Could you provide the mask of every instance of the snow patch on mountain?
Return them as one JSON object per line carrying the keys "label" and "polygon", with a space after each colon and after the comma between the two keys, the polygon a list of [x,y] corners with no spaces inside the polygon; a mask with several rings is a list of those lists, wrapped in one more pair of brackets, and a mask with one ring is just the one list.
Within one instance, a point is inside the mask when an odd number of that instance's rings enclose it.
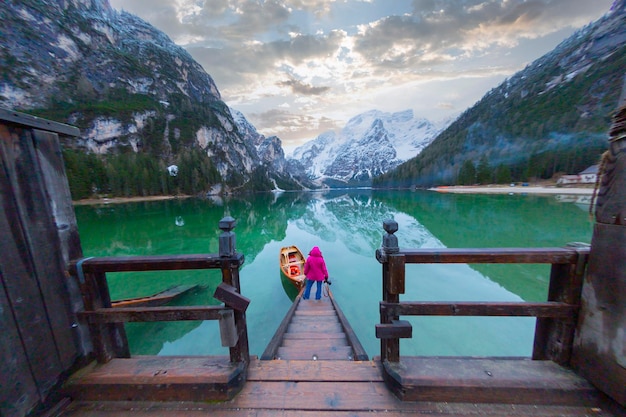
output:
{"label": "snow patch on mountain", "polygon": [[305,166],[309,178],[319,180],[331,179],[349,183],[367,183],[374,177],[386,172],[420,153],[437,135],[446,126],[444,122],[436,124],[424,118],[416,118],[411,109],[390,114],[377,110],[372,110],[353,117],[340,132],[329,131],[320,135],[315,139],[295,149],[290,159],[295,160]]}

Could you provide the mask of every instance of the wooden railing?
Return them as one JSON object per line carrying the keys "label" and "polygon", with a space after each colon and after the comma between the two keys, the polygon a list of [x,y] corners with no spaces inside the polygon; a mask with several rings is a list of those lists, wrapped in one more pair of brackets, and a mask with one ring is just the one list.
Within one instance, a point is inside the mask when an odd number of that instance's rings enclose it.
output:
{"label": "wooden railing", "polygon": [[[244,261],[244,255],[236,253],[234,243],[235,237],[232,230],[235,226],[235,220],[227,216],[219,222],[219,227],[223,232],[219,238],[219,254],[109,257],[83,258],[70,264],[70,273],[78,279],[83,296],[84,310],[77,315],[88,324],[96,358],[101,364],[117,357],[131,357],[123,324],[127,322],[180,321],[187,320],[219,320],[222,345],[230,347],[230,362],[242,362],[249,363],[249,351],[247,329],[245,314],[249,300],[240,294],[239,270]],[[184,270],[198,270],[201,269],[222,269],[222,282],[215,291],[214,297],[223,302],[224,306],[130,307],[112,309],[106,274],[112,272]]]}
{"label": "wooden railing", "polygon": [[[400,320],[400,316],[526,316],[537,317],[532,358],[540,360],[548,359],[563,365],[569,364],[581,295],[582,284],[589,253],[589,246],[580,244],[562,248],[506,248],[456,249],[399,249],[397,237],[393,234],[399,229],[397,223],[391,219],[382,223],[386,234],[383,238],[383,246],[376,252],[376,257],[383,267],[383,299],[380,305],[380,324],[376,326],[376,336],[381,339],[381,357],[383,361],[400,362],[400,351],[399,338],[412,338],[412,327],[408,321]],[[552,264],[547,302],[432,302],[400,301],[399,296],[405,292],[405,265],[421,263],[465,263],[469,264],[492,263],[502,263]]]}

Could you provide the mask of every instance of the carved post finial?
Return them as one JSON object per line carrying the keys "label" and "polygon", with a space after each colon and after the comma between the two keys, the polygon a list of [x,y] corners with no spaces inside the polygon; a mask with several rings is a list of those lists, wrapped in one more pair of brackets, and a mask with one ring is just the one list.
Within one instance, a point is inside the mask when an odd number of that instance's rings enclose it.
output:
{"label": "carved post finial", "polygon": [[236,251],[235,248],[235,233],[231,231],[235,228],[236,224],[236,220],[230,216],[226,216],[219,221],[219,228],[224,232],[219,235],[219,257],[227,257],[234,256]]}
{"label": "carved post finial", "polygon": [[376,251],[376,257],[378,261],[382,263],[387,261],[387,255],[399,252],[398,238],[394,234],[398,229],[398,223],[392,219],[388,219],[383,222],[383,228],[387,233],[383,236],[382,247]]}

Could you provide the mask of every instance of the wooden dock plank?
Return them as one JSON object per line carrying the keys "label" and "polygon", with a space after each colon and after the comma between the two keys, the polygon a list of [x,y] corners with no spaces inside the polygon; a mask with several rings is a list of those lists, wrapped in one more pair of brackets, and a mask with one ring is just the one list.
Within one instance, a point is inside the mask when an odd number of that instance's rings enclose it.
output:
{"label": "wooden dock plank", "polygon": [[[310,339],[321,338],[320,333],[312,332],[306,332],[302,331],[304,332],[286,333],[284,336],[283,340],[294,339]],[[338,332],[328,332],[323,334],[324,339],[345,339],[346,337],[344,333]]]}
{"label": "wooden dock plank", "polygon": [[384,410],[354,410],[346,411],[324,410],[314,410],[252,409],[248,409],[234,406],[218,408],[210,404],[199,403],[171,402],[160,403],[146,402],[122,402],[103,403],[76,402],[64,411],[60,417],[120,417],[125,416],[148,417],[204,417],[208,415],[215,417],[331,417],[369,417],[382,414],[386,417],[398,417],[432,415],[444,416],[527,417],[614,417],[611,413],[600,409],[579,407],[514,405],[433,403],[415,403],[411,409],[401,410],[390,409]]}
{"label": "wooden dock plank", "polygon": [[348,382],[353,381],[366,382],[379,382],[383,381],[380,362],[368,361],[359,362],[357,361],[302,361],[292,360],[290,361],[253,361],[249,368],[248,377],[248,381],[292,381],[296,382],[305,381],[323,381]]}
{"label": "wooden dock plank", "polygon": [[[261,361],[254,358],[249,365],[247,382],[239,393],[231,399],[219,402],[177,401],[150,402],[144,401],[75,401],[59,417],[119,417],[123,416],[146,417],[218,416],[227,417],[237,416],[330,417],[353,417],[383,414],[387,417],[404,417],[412,415],[466,416],[557,417],[615,417],[619,416],[603,406],[588,406],[463,402],[401,401],[388,390],[382,378],[382,364],[378,361]],[[177,360],[173,362],[181,366],[175,370],[182,376],[185,363],[193,367],[189,370],[192,379],[197,371],[192,368],[200,363],[191,359]],[[191,391],[196,390],[191,383],[186,388]],[[434,369],[429,369],[430,375],[434,374]],[[127,369],[128,374],[137,370]],[[170,387],[163,385],[162,390]]]}
{"label": "wooden dock plank", "polygon": [[500,402],[511,403],[593,405],[597,403],[597,390],[588,382],[571,371],[560,366],[551,361],[540,361],[527,359],[481,358],[444,358],[422,357],[403,357],[400,363],[385,363],[385,369],[401,387],[397,386],[396,393],[406,401],[439,401],[462,402],[474,401],[495,403]]}
{"label": "wooden dock plank", "polygon": [[280,347],[277,355],[279,359],[284,360],[345,360],[349,361],[353,360],[353,352],[351,346],[338,346],[324,347],[311,346],[304,348]]}
{"label": "wooden dock plank", "polygon": [[[315,346],[321,348],[326,348],[334,346],[349,346],[347,339],[321,339],[321,338],[315,341]],[[283,347],[292,348],[305,348],[311,345],[311,339],[284,339],[282,345]]]}
{"label": "wooden dock plank", "polygon": [[327,323],[322,321],[318,321],[305,324],[299,323],[291,323],[287,330],[288,333],[309,332],[315,332],[322,333],[329,332],[334,333],[343,331],[339,323]]}

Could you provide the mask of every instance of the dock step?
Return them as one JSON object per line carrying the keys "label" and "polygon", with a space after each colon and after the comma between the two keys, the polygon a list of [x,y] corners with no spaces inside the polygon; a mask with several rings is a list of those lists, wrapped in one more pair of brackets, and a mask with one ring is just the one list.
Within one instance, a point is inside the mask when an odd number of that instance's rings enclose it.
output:
{"label": "dock step", "polygon": [[573,372],[550,361],[542,361],[526,359],[479,358],[402,357],[399,363],[385,363],[384,370],[393,382],[391,387],[398,397],[406,401],[460,402],[539,404],[594,405],[598,403],[597,390],[587,381]]}
{"label": "dock step", "polygon": [[242,387],[246,380],[245,364],[232,364],[228,356],[193,357],[137,356],[130,358],[116,358],[105,364],[93,363],[71,376],[62,389],[63,393],[75,400],[86,401],[223,401],[231,399]]}
{"label": "dock step", "polygon": [[354,353],[344,332],[335,310],[329,298],[324,297],[320,300],[300,300],[275,355],[276,360],[305,360],[352,361]]}

